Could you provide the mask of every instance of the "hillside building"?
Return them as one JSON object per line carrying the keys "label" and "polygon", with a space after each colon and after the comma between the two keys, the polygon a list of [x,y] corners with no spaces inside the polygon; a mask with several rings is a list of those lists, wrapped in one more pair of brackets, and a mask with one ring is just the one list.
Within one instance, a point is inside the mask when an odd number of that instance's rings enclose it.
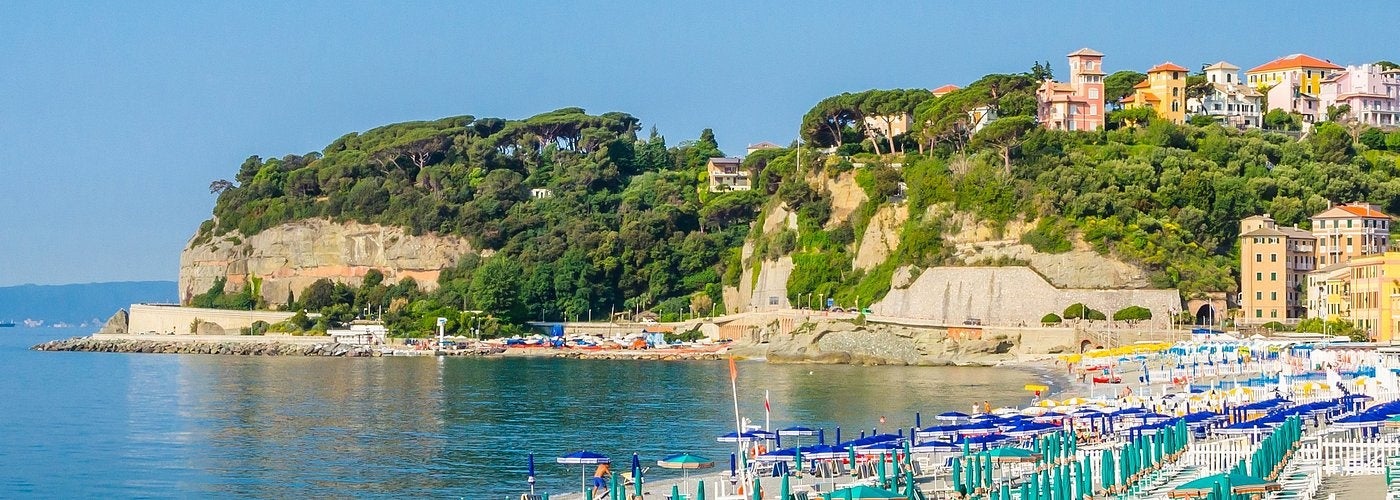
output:
{"label": "hillside building", "polygon": [[1166,62],[1153,67],[1147,71],[1147,78],[1134,87],[1134,93],[1122,100],[1123,108],[1148,107],[1153,108],[1159,117],[1177,124],[1185,124],[1186,114],[1186,78],[1188,69],[1170,62]]}
{"label": "hillside building", "polygon": [[1070,69],[1068,82],[1049,80],[1042,82],[1036,91],[1037,107],[1037,119],[1041,126],[1053,130],[1072,130],[1093,131],[1103,127],[1105,115],[1103,85],[1104,72],[1102,64],[1103,54],[1088,48],[1083,48],[1067,55]]}
{"label": "hillside building", "polygon": [[1296,227],[1281,227],[1267,214],[1244,218],[1240,223],[1241,257],[1241,324],[1259,324],[1277,321],[1286,324],[1293,323],[1305,315],[1300,289],[1307,273],[1315,269],[1315,240],[1312,234]]}
{"label": "hillside building", "polygon": [[709,159],[707,163],[707,170],[709,181],[709,192],[744,191],[751,189],[751,181],[749,173],[743,166],[741,158],[731,157],[718,157]]}
{"label": "hillside building", "polygon": [[1319,95],[1319,108],[1325,111],[1330,108],[1345,106],[1349,109],[1344,116],[1361,124],[1379,127],[1393,127],[1400,126],[1400,69],[1382,70],[1380,66],[1373,64],[1365,64],[1358,66],[1349,66],[1322,80]]}
{"label": "hillside building", "polygon": [[1260,127],[1262,123],[1263,107],[1263,94],[1254,88],[1241,82],[1238,75],[1240,68],[1225,61],[1221,61],[1204,68],[1204,73],[1209,87],[1201,98],[1187,98],[1187,112],[1189,116],[1210,116],[1223,125],[1242,129]]}

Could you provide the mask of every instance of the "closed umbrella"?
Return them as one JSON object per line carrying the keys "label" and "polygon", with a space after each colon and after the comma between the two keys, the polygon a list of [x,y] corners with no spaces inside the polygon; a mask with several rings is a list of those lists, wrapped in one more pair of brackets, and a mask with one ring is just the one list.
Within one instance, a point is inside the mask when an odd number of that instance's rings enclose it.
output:
{"label": "closed umbrella", "polygon": [[696,496],[696,500],[706,500],[704,485],[704,480],[698,481],[697,488]]}
{"label": "closed umbrella", "polygon": [[680,496],[679,485],[673,485],[671,495],[671,499],[679,500]]}
{"label": "closed umbrella", "polygon": [[632,459],[632,480],[634,488],[634,495],[638,496],[642,496],[642,489],[643,481],[639,458],[637,453],[634,453]]}
{"label": "closed umbrella", "polygon": [[780,494],[780,498],[785,500],[790,498],[790,475],[784,474],[781,479]]}
{"label": "closed umbrella", "polygon": [[530,487],[531,493],[534,494],[535,474],[535,462],[534,457],[532,452],[528,456],[528,468],[527,481]]}

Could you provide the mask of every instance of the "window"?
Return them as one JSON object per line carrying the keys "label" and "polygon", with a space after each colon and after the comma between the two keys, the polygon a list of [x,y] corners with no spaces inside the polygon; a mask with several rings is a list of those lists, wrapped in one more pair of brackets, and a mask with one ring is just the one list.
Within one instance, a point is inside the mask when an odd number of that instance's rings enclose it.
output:
{"label": "window", "polygon": [[1256,281],[1262,281],[1262,272],[1256,272]]}
{"label": "window", "polygon": [[1090,88],[1088,94],[1090,98],[1098,98],[1099,96],[1099,92],[1097,88]]}
{"label": "window", "polygon": [[1256,318],[1261,318],[1262,316],[1262,310],[1258,309],[1255,310],[1256,316]]}
{"label": "window", "polygon": [[1273,318],[1277,318],[1277,310],[1275,309],[1271,309],[1270,313],[1270,317]]}
{"label": "window", "polygon": [[1277,300],[1277,293],[1275,292],[1271,292],[1270,295],[1270,300]]}
{"label": "window", "polygon": [[1270,281],[1277,281],[1277,273],[1275,272],[1271,272],[1270,275]]}
{"label": "window", "polygon": [[1271,262],[1277,262],[1277,254],[1271,254]]}
{"label": "window", "polygon": [[1258,254],[1257,252],[1256,257],[1256,262],[1262,262],[1262,254]]}
{"label": "window", "polygon": [[1256,300],[1262,300],[1262,291],[1256,291]]}
{"label": "window", "polygon": [[1348,218],[1346,227],[1349,228],[1353,227],[1353,220],[1349,219]]}
{"label": "window", "polygon": [[1179,88],[1173,88],[1172,91],[1172,96],[1175,97],[1179,97]]}

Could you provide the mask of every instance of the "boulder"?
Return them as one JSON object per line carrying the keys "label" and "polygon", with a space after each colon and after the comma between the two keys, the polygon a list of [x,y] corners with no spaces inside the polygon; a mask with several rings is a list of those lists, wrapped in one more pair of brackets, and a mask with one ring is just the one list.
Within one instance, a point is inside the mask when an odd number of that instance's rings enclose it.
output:
{"label": "boulder", "polygon": [[97,333],[100,334],[124,334],[128,333],[129,321],[129,315],[125,309],[120,309],[110,317]]}
{"label": "boulder", "polygon": [[196,328],[195,334],[200,335],[225,335],[226,333],[223,327],[215,323],[207,321],[201,321]]}

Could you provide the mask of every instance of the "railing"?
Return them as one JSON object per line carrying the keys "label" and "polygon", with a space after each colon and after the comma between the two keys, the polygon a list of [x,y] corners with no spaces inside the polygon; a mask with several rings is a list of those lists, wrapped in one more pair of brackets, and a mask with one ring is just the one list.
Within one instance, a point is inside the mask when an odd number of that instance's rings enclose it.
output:
{"label": "railing", "polygon": [[1181,459],[1183,463],[1213,473],[1226,471],[1242,460],[1248,460],[1256,447],[1248,435],[1210,441],[1197,441],[1192,443]]}
{"label": "railing", "polygon": [[1348,437],[1329,438],[1324,436],[1317,439],[1315,456],[1326,474],[1333,475],[1379,475],[1385,473],[1386,458],[1400,454],[1400,442],[1393,436],[1377,438],[1364,438]]}

